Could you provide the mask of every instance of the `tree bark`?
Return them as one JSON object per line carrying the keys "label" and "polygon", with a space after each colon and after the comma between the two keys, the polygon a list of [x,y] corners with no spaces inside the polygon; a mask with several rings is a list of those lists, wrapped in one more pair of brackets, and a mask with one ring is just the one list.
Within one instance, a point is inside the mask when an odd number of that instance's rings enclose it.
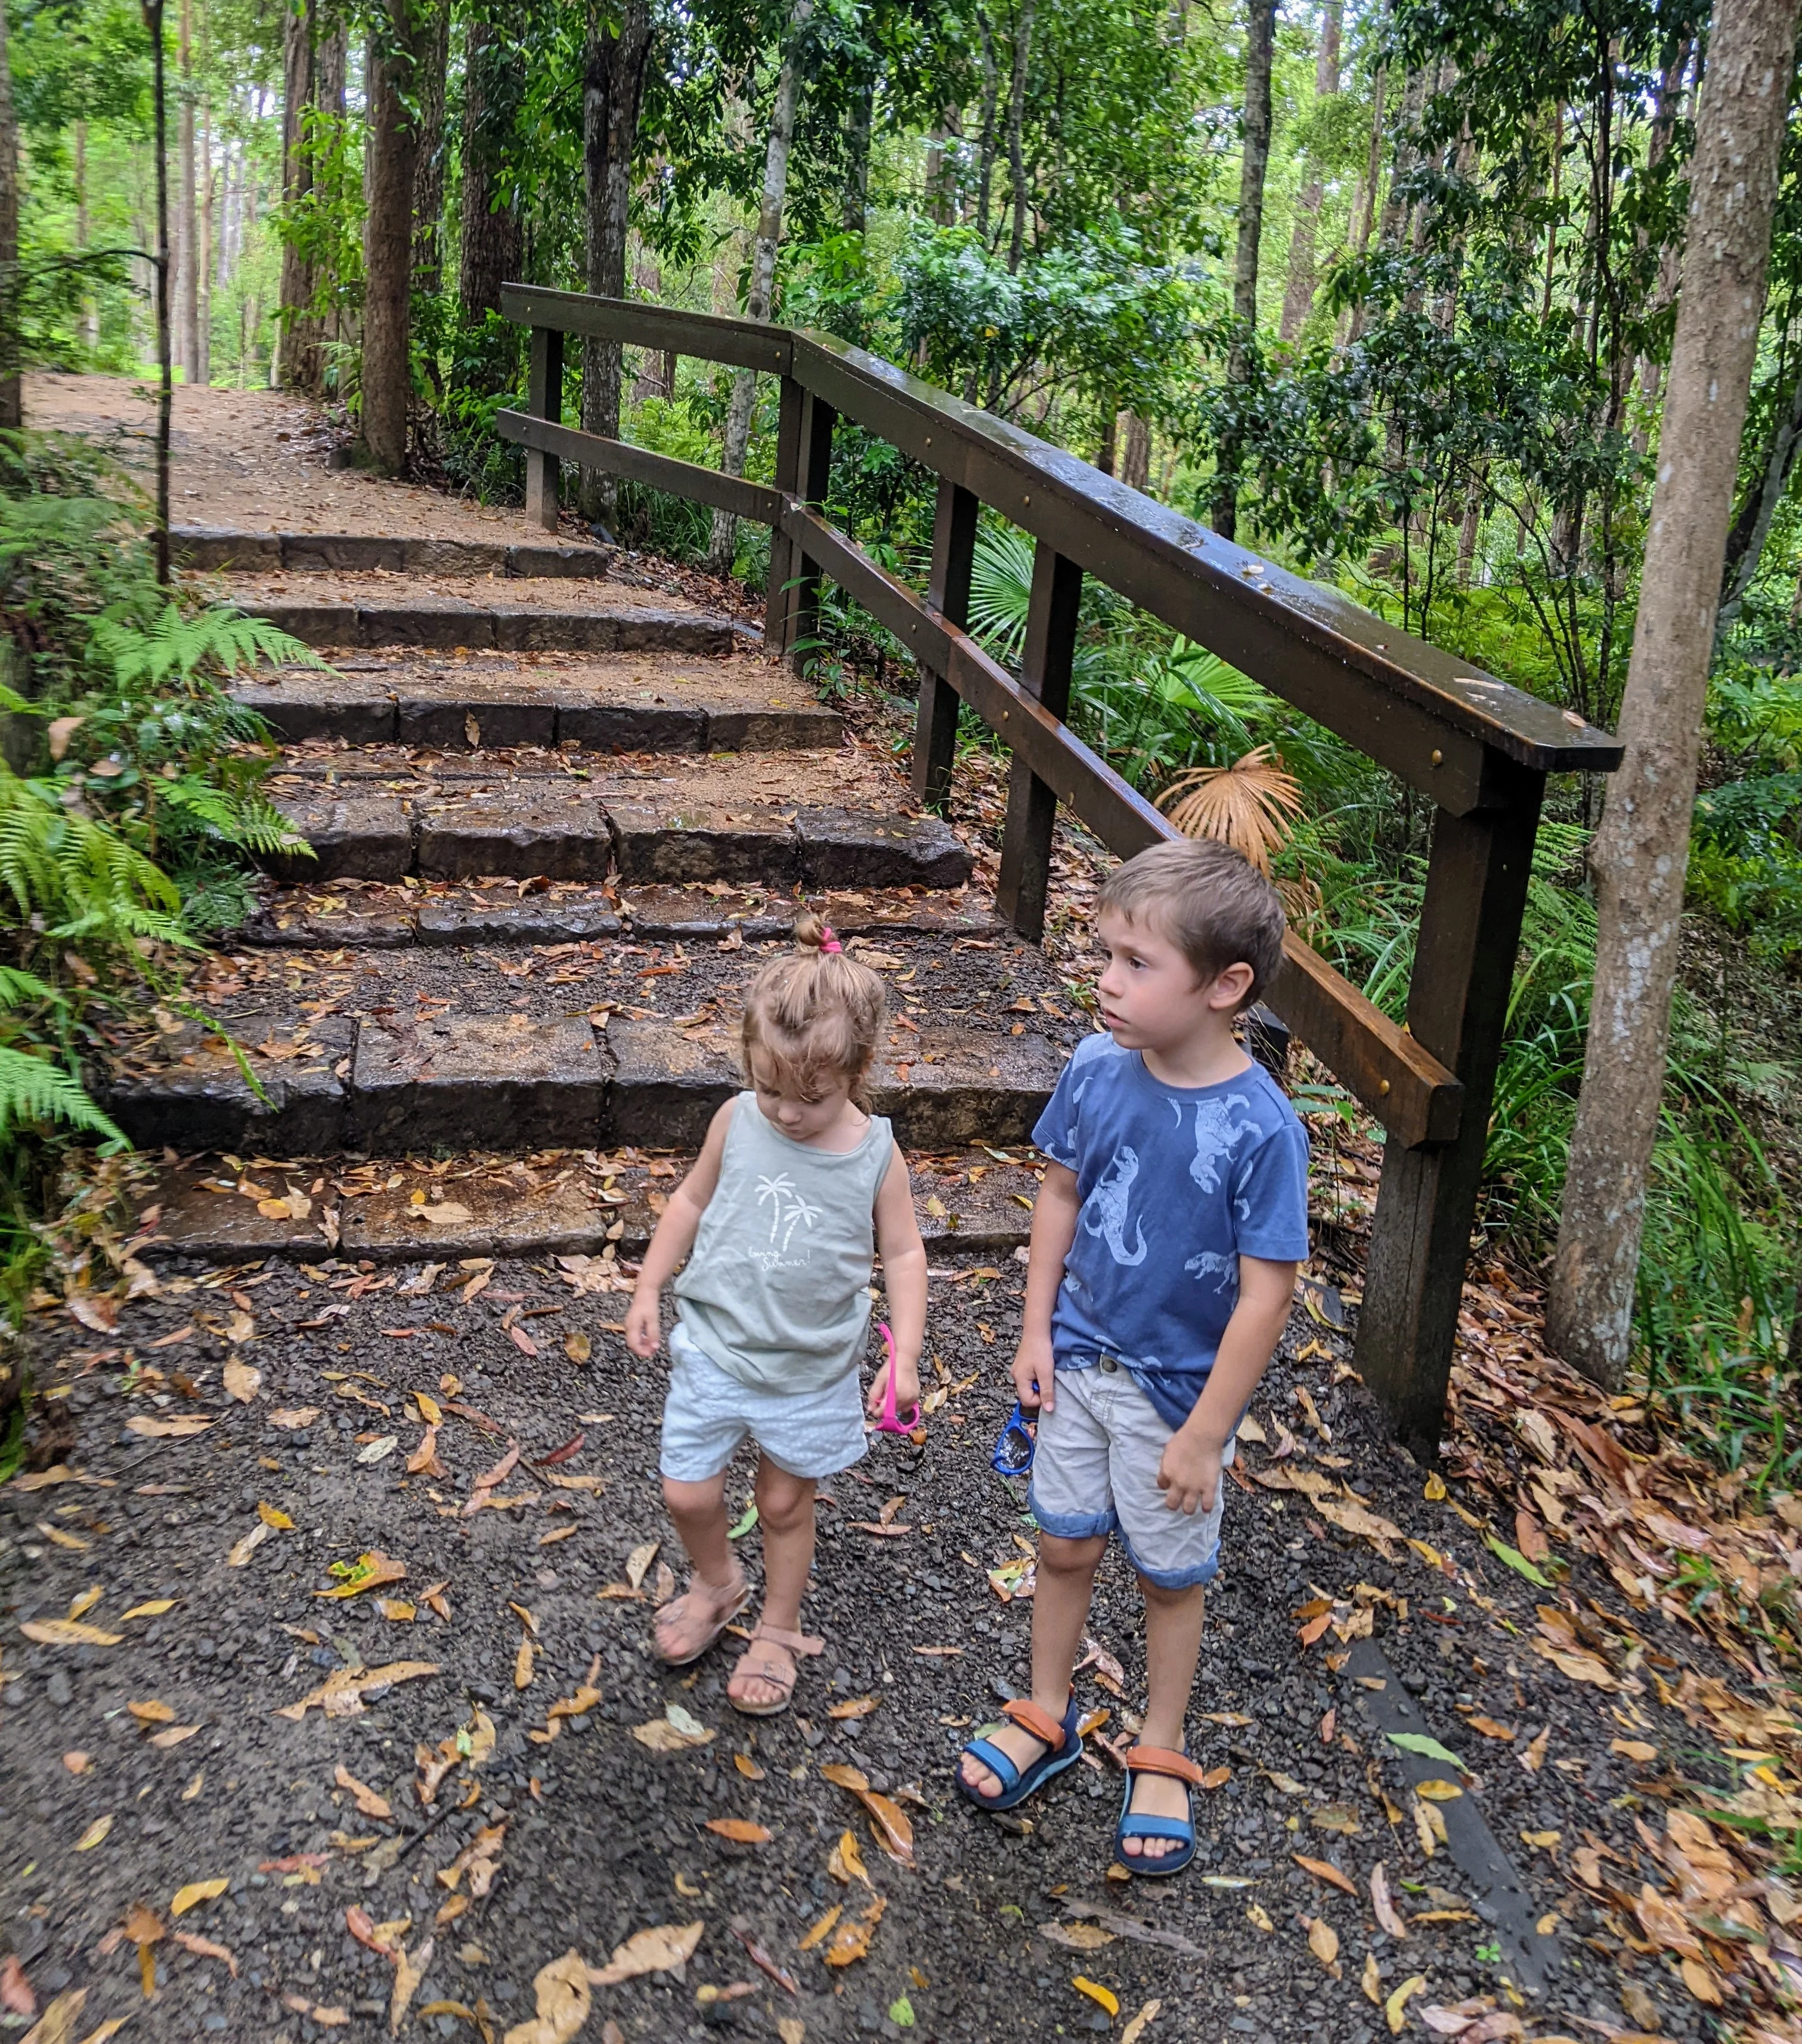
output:
{"label": "tree bark", "polygon": [[518,45],[500,34],[485,17],[479,15],[470,21],[466,47],[462,135],[459,298],[462,320],[466,325],[478,325],[489,312],[499,314],[502,282],[517,279],[520,264],[520,225],[516,204],[506,182],[507,167],[502,140],[519,94],[523,56]]}
{"label": "tree bark", "polygon": [[[1229,391],[1241,390],[1248,380],[1256,336],[1259,252],[1272,118],[1271,84],[1275,0],[1250,0],[1248,6],[1241,166],[1233,291],[1234,337],[1229,352],[1225,378]],[[1231,424],[1218,436],[1212,521],[1220,536],[1231,540],[1236,534],[1240,434]]]}
{"label": "tree bark", "polygon": [[[144,15],[151,46],[156,254],[153,267],[159,386],[156,441],[156,515],[152,540],[157,582],[166,588],[171,582],[170,486],[173,372],[171,355],[171,274],[167,170],[167,96],[164,0],[143,0]],[[3,14],[5,0],[0,0],[0,14]]]}
{"label": "tree bark", "polygon": [[186,382],[195,382],[198,364],[194,80],[192,67],[193,0],[181,0],[178,20],[178,204],[176,226],[177,357]]}
{"label": "tree bark", "polygon": [[1119,478],[1129,486],[1144,492],[1148,487],[1151,448],[1148,423],[1134,413],[1126,413]]}
{"label": "tree bark", "polygon": [[[1283,305],[1279,321],[1279,340],[1292,343],[1299,335],[1312,307],[1316,282],[1316,243],[1324,198],[1324,179],[1316,162],[1298,202],[1293,227]],[[1342,0],[1331,0],[1325,9],[1320,45],[1317,52],[1316,105],[1339,94]]]}
{"label": "tree bark", "polygon": [[362,344],[361,436],[365,459],[380,473],[396,475],[404,466],[408,450],[412,198],[419,152],[420,128],[407,98],[417,92],[435,34],[431,12],[416,0],[389,0],[378,34],[371,36],[367,90],[369,109],[368,196],[364,237],[365,283]]}
{"label": "tree bark", "polygon": [[[316,104],[316,80],[312,0],[297,0],[284,13],[284,97],[282,140],[282,200],[286,208],[295,209],[311,194],[313,183],[312,155],[306,134],[307,121]],[[277,347],[280,381],[290,386],[313,390],[320,383],[320,325],[311,310],[316,282],[313,267],[292,242],[285,242],[282,249]]]}
{"label": "tree bark", "polygon": [[204,99],[200,106],[197,167],[199,198],[195,269],[196,314],[194,381],[205,386],[211,381],[210,348],[214,221],[213,194],[214,167],[212,159],[210,104]]}
{"label": "tree bark", "polygon": [[996,127],[999,95],[999,71],[992,28],[986,10],[979,8],[977,16],[983,56],[983,85],[981,127],[979,147],[979,177],[976,203],[976,229],[986,245],[987,241],[996,144]]}
{"label": "tree bark", "polygon": [[[627,0],[615,16],[611,4],[590,0],[584,94],[584,152],[586,209],[586,289],[592,294],[617,298],[624,296],[631,166],[651,33],[649,0]],[[609,438],[619,436],[622,352],[619,341],[586,336],[583,343],[582,425],[585,430]],[[581,482],[584,513],[604,528],[615,516],[615,479],[602,471],[585,470]]]}
{"label": "tree bark", "polygon": [[1714,17],[1690,189],[1685,259],[1634,642],[1620,724],[1625,762],[1609,785],[1591,858],[1599,920],[1597,967],[1583,1082],[1573,1135],[1548,1307],[1548,1339],[1555,1350],[1603,1385],[1619,1385],[1631,1357],[1632,1316],[1648,1170],[1662,1098],[1704,706],[1738,457],[1764,300],[1779,159],[1795,57],[1797,0],[1721,0]]}
{"label": "tree bark", "polygon": [[19,157],[17,122],[12,94],[8,44],[7,0],[0,0],[0,429],[15,430],[23,427],[22,394],[17,320],[19,213]]}
{"label": "tree bark", "polygon": [[1008,126],[1008,151],[1012,190],[1012,217],[1008,263],[1009,273],[1017,273],[1023,255],[1027,192],[1023,152],[1024,109],[1036,0],[1018,0],[1014,38]]}
{"label": "tree bark", "polygon": [[[746,317],[765,322],[770,318],[773,282],[782,230],[788,167],[802,81],[800,63],[802,43],[814,11],[814,0],[793,0],[771,118],[758,223],[753,248],[750,282],[745,309]],[[755,373],[742,370],[734,382],[725,428],[722,466],[727,475],[742,475],[755,397]],[[730,571],[735,549],[735,521],[730,513],[715,511],[711,533],[709,564],[714,573],[724,575]]]}
{"label": "tree bark", "polygon": [[845,175],[841,203],[841,224],[843,232],[861,237],[867,230],[869,168],[877,75],[873,64],[857,77],[850,112],[846,119]]}
{"label": "tree bark", "polygon": [[445,133],[446,90],[449,51],[450,8],[440,6],[427,31],[423,68],[416,83],[419,129],[418,151],[414,176],[412,263],[413,290],[435,295],[443,286],[446,136]]}

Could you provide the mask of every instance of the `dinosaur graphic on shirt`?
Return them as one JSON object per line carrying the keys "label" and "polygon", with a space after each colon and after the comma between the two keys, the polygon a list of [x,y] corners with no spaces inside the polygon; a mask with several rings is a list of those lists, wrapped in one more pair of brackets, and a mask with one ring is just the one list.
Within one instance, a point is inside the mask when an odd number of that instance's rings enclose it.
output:
{"label": "dinosaur graphic on shirt", "polygon": [[1220,1280],[1214,1288],[1217,1293],[1236,1293],[1238,1258],[1232,1253],[1202,1251],[1184,1262],[1184,1271],[1198,1280],[1212,1275]]}
{"label": "dinosaur graphic on shirt", "polygon": [[1194,1154],[1189,1165],[1189,1175],[1205,1193],[1217,1189],[1221,1181],[1216,1166],[1230,1156],[1243,1135],[1256,1132],[1257,1122],[1249,1119],[1234,1124],[1231,1110],[1248,1107],[1248,1097],[1235,1094],[1195,1104]]}
{"label": "dinosaur graphic on shirt", "polygon": [[1137,1153],[1130,1145],[1121,1144],[1083,1204],[1079,1219],[1088,1234],[1105,1240],[1117,1264],[1133,1266],[1143,1262],[1148,1251],[1141,1227],[1136,1220],[1132,1222],[1137,1247],[1129,1251],[1125,1234],[1130,1216],[1130,1193],[1141,1167]]}

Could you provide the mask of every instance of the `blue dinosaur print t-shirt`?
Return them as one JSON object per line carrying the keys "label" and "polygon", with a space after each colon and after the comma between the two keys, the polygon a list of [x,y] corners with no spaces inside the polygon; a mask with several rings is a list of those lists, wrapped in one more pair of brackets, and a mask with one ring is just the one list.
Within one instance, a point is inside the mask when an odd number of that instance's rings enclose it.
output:
{"label": "blue dinosaur print t-shirt", "polygon": [[1286,1098],[1259,1065],[1207,1088],[1172,1088],[1152,1078],[1139,1051],[1121,1049],[1108,1034],[1093,1034],[1079,1044],[1033,1133],[1039,1150],[1075,1174],[1081,1210],[1052,1316],[1052,1349],[1058,1369],[1091,1367],[1103,1352],[1120,1358],[1170,1426],[1181,1427],[1198,1401],[1239,1294],[1238,1258],[1301,1262],[1307,1257],[1307,1135]]}

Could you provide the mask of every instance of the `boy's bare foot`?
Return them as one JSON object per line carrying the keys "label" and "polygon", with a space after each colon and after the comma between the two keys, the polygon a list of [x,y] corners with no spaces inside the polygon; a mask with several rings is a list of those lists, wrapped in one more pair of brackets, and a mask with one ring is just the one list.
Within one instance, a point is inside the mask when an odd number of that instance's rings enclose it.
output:
{"label": "boy's bare foot", "polygon": [[[1009,1719],[996,1729],[983,1735],[989,1742],[1006,1755],[1021,1772],[1042,1758],[1049,1749],[1049,1742],[1039,1739],[1023,1726]],[[960,1762],[960,1776],[964,1783],[980,1796],[988,1797],[1002,1793],[1005,1785],[974,1755],[966,1753]]]}
{"label": "boy's bare foot", "polygon": [[[1187,1785],[1182,1780],[1145,1771],[1136,1773],[1129,1812],[1134,1815],[1186,1821],[1190,1815]],[[1183,1849],[1175,1838],[1133,1838],[1121,1842],[1128,1864],[1137,1859],[1154,1861]]]}

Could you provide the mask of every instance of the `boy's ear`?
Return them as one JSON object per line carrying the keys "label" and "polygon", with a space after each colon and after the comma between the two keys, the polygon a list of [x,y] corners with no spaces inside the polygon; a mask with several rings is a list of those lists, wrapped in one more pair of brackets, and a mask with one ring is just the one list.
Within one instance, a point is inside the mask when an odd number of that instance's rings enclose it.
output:
{"label": "boy's ear", "polygon": [[1256,972],[1249,963],[1241,961],[1226,966],[1216,977],[1207,991],[1208,1006],[1216,1011],[1236,1014],[1248,1004],[1256,980]]}

